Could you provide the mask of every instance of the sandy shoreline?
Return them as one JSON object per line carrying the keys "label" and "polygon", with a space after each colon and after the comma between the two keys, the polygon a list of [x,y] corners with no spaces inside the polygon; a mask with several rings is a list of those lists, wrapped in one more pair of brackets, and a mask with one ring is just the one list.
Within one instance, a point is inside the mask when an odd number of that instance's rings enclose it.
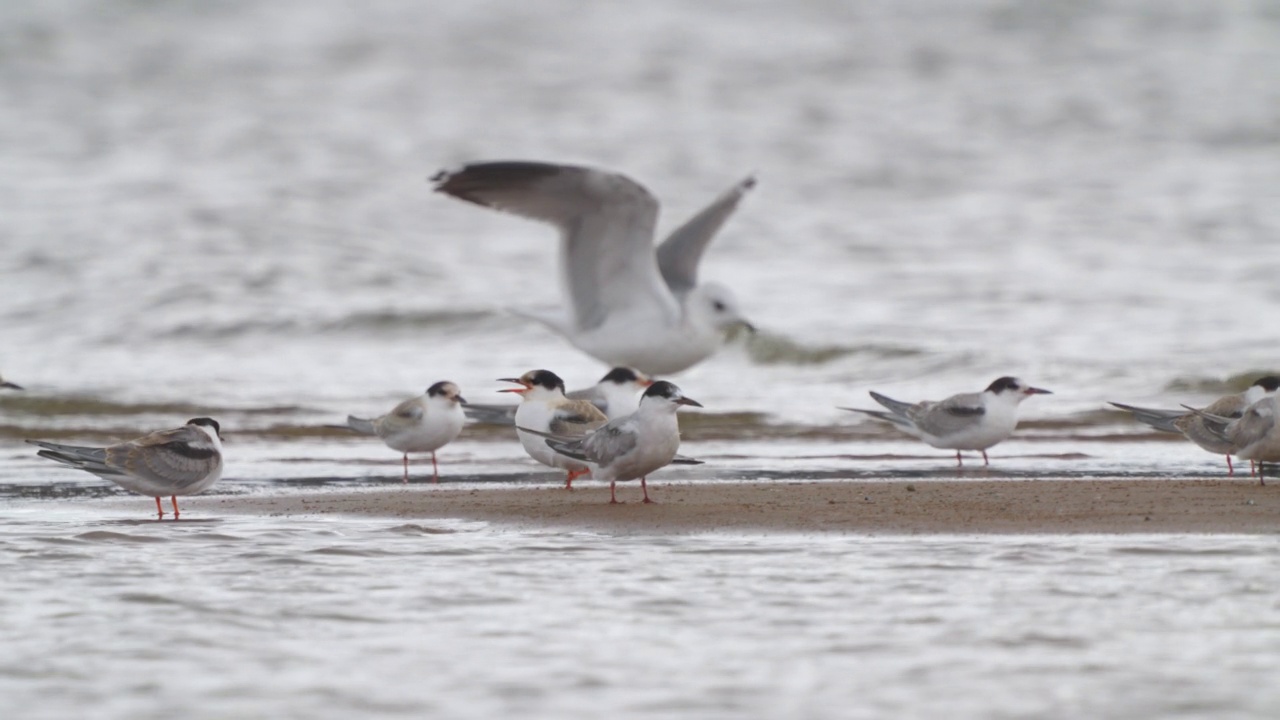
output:
{"label": "sandy shoreline", "polygon": [[640,504],[638,484],[619,486],[620,505],[608,505],[608,486],[585,485],[571,492],[555,487],[460,488],[420,486],[305,493],[189,498],[190,517],[227,514],[338,514],[407,519],[465,519],[491,522],[519,528],[567,528],[621,534],[682,534],[720,531],[942,534],[961,533],[1233,533],[1268,534],[1280,532],[1280,485],[1259,486],[1255,479],[1213,480],[973,480],[795,481],[650,485],[656,504]]}

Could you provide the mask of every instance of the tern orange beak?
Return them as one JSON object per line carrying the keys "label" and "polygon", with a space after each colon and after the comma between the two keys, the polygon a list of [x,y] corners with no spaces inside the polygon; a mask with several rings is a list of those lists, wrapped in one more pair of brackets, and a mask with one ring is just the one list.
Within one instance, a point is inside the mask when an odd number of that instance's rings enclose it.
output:
{"label": "tern orange beak", "polygon": [[522,380],[518,378],[501,378],[497,381],[504,382],[508,382],[523,386],[519,388],[511,388],[499,390],[500,393],[513,393],[522,394],[531,389],[531,386],[527,384]]}

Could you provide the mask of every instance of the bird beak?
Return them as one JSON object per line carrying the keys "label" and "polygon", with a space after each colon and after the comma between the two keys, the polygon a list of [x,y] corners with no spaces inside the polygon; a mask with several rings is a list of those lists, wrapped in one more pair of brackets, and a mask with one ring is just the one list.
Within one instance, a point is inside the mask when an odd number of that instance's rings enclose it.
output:
{"label": "bird beak", "polygon": [[507,382],[517,384],[523,386],[520,388],[512,388],[499,390],[500,393],[514,393],[521,394],[527,392],[531,387],[522,380],[517,378],[499,378],[499,382]]}
{"label": "bird beak", "polygon": [[1033,387],[1029,387],[1023,391],[1026,395],[1038,394],[1054,394],[1050,391],[1045,389]]}
{"label": "bird beak", "polygon": [[460,395],[456,395],[454,399],[458,404],[466,406],[468,403],[464,397]]}
{"label": "bird beak", "polygon": [[686,405],[698,407],[703,407],[703,405],[697,401],[687,397],[683,397],[675,398],[675,403],[682,405]]}
{"label": "bird beak", "polygon": [[10,382],[6,381],[2,381],[0,384],[0,388],[7,388],[17,390],[23,390],[24,388],[17,384]]}

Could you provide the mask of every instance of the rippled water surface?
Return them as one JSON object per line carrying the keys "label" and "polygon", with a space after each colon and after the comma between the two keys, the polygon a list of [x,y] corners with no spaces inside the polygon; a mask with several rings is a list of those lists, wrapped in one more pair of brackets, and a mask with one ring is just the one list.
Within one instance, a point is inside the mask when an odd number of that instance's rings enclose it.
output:
{"label": "rippled water surface", "polygon": [[9,717],[125,716],[142,718],[424,716],[455,717],[938,717],[1268,717],[1280,710],[1280,692],[1270,680],[1280,648],[1280,613],[1273,582],[1280,565],[1276,538],[1155,536],[1018,538],[770,536],[659,537],[513,532],[467,523],[408,523],[345,518],[227,519],[179,523],[102,521],[77,510],[45,508],[8,516],[0,537],[0,566],[5,582],[0,689]]}
{"label": "rippled water surface", "polygon": [[[243,2],[54,0],[0,5],[0,372],[28,390],[0,395],[0,717],[607,717],[1277,717],[1277,550],[1274,537],[1007,538],[773,537],[622,538],[345,518],[253,518],[199,511],[180,524],[118,522],[106,483],[35,458],[24,437],[105,443],[212,414],[227,431],[227,478],[211,493],[318,492],[330,484],[395,482],[400,458],[382,446],[329,428],[349,414],[374,414],[446,377],[474,400],[496,398],[497,378],[547,366],[582,387],[605,369],[505,308],[557,303],[553,231],[431,194],[428,175],[460,162],[511,157],[616,167],[643,182],[663,201],[662,229],[671,228],[748,173],[760,181],[709,251],[701,275],[731,285],[760,332],[675,379],[708,409],[684,418],[685,450],[708,464],[667,476],[671,482],[952,474],[948,457],[836,408],[867,405],[869,388],[911,400],[977,389],[1008,373],[1056,391],[1026,403],[1019,437],[994,448],[992,477],[1221,476],[1223,459],[1138,428],[1102,402],[1204,403],[1280,365],[1280,229],[1280,11],[1270,2],[645,2]],[[518,483],[545,478],[504,431],[473,427],[440,455],[447,481]]]}

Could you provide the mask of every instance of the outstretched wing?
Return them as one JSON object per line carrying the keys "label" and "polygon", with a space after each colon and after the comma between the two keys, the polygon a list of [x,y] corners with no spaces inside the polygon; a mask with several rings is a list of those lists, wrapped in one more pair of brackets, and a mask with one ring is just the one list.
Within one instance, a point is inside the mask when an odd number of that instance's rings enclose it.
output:
{"label": "outstretched wing", "polygon": [[590,168],[534,162],[490,162],[467,165],[455,171],[444,171],[435,176],[437,191],[490,208],[549,223],[560,229],[561,288],[572,311],[573,324],[580,330],[594,329],[613,313],[650,314],[672,319],[679,318],[679,307],[660,274],[652,241],[658,212],[658,201],[642,186],[623,175]]}
{"label": "outstretched wing", "polygon": [[747,177],[720,196],[707,207],[676,229],[662,242],[657,251],[658,264],[663,278],[672,291],[678,294],[686,292],[696,286],[698,265],[708,245],[736,208],[742,198],[755,184],[754,177]]}

